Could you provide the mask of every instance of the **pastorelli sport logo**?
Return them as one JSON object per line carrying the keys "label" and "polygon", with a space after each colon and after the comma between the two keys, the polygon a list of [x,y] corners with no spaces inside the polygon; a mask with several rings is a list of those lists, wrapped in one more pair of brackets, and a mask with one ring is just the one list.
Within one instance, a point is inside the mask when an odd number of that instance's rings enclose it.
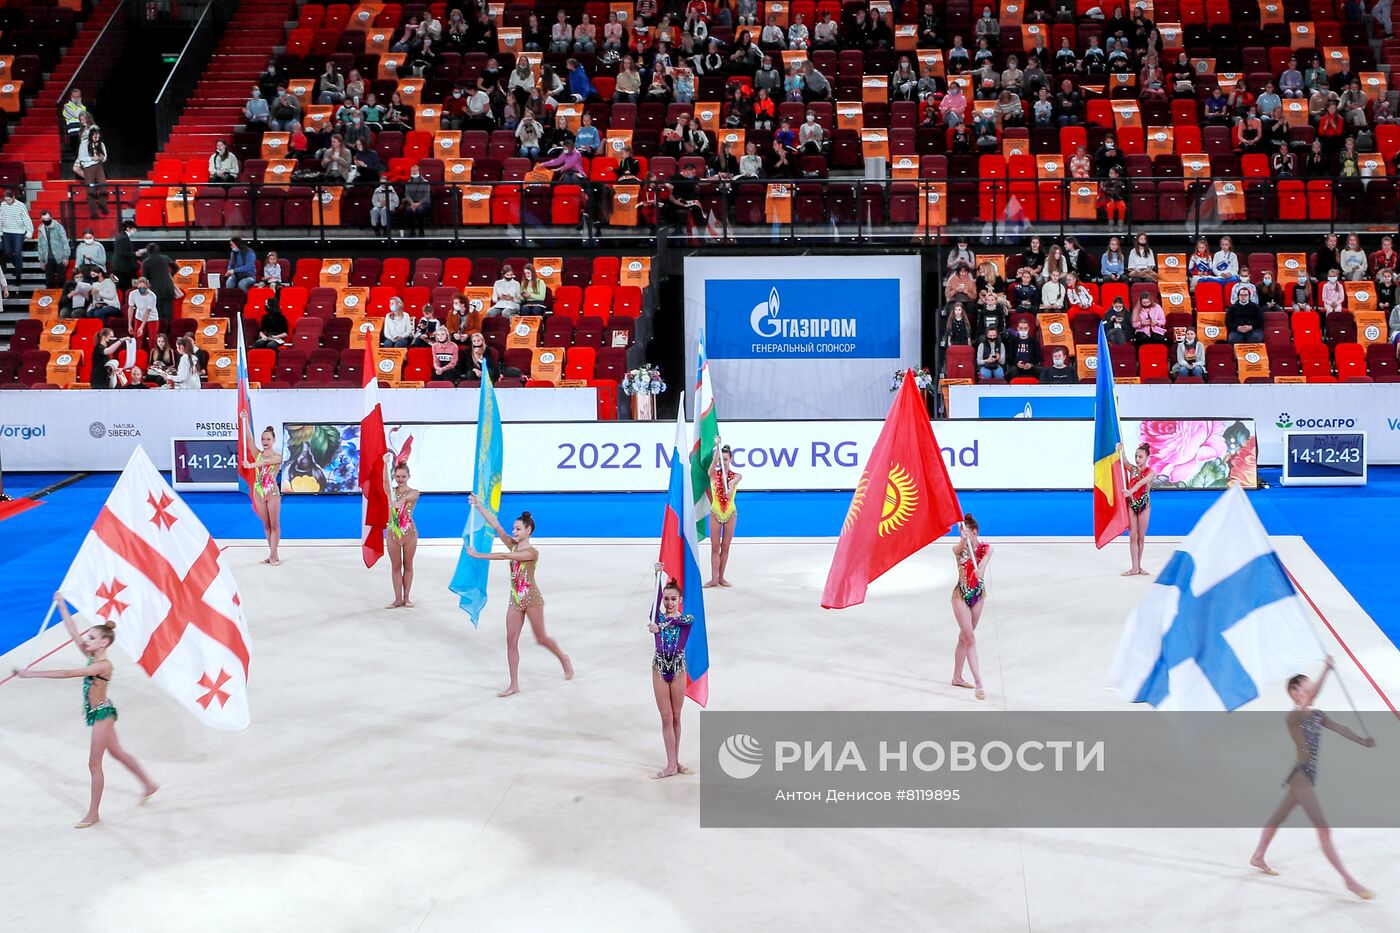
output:
{"label": "pastorelli sport logo", "polygon": [[1276,420],[1276,426],[1281,429],[1332,429],[1336,428],[1347,429],[1355,428],[1357,422],[1352,418],[1303,418],[1293,419],[1288,412],[1281,412]]}
{"label": "pastorelli sport logo", "polygon": [[746,780],[757,774],[768,760],[774,773],[965,772],[1103,772],[1106,768],[1106,746],[1103,740],[1027,740],[1018,742],[957,740],[883,740],[872,743],[827,740],[817,741],[774,740],[770,751],[759,740],[746,733],[734,733],[721,743],[716,756],[722,772],[736,780]]}

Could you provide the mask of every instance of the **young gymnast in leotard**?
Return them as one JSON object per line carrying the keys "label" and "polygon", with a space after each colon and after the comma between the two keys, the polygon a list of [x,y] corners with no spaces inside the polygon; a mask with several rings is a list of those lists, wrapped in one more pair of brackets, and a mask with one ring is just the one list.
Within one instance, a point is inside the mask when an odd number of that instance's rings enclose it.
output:
{"label": "young gymnast in leotard", "polygon": [[1146,575],[1147,571],[1142,568],[1141,562],[1151,511],[1150,494],[1154,473],[1147,465],[1151,447],[1145,443],[1136,448],[1134,462],[1126,467],[1126,492],[1128,497],[1131,567],[1122,576]]}
{"label": "young gymnast in leotard", "polygon": [[[388,608],[412,607],[411,590],[414,573],[413,565],[418,541],[417,528],[413,520],[413,512],[419,499],[419,492],[408,485],[411,474],[407,461],[393,466],[393,487],[389,489],[390,521],[386,529],[386,544],[391,563],[391,575],[395,600]],[[393,463],[394,454],[385,454],[386,465]]]}
{"label": "young gymnast in leotard", "polygon": [[90,807],[83,819],[75,824],[75,828],[85,829],[100,821],[99,810],[105,783],[103,759],[108,752],[134,774],[144,785],[144,798],[148,798],[159,789],[134,758],[125,751],[119,742],[115,731],[118,714],[107,693],[114,668],[107,658],[107,651],[114,639],[115,626],[109,622],[79,632],[61,593],[55,593],[54,599],[73,642],[88,658],[84,668],[60,670],[14,670],[15,675],[22,679],[41,678],[50,679],[83,678],[83,706],[86,724],[92,729],[89,760],[91,783]]}
{"label": "young gymnast in leotard", "polygon": [[737,523],[736,496],[742,475],[731,469],[731,448],[727,444],[721,448],[709,475],[711,502],[710,528],[712,576],[704,587],[724,586],[728,587],[732,585],[725,577],[730,548]]}
{"label": "young gymnast in leotard", "polygon": [[527,617],[537,641],[560,660],[566,681],[572,679],[574,672],[569,658],[546,632],[544,618],[544,600],[534,579],[539,556],[529,539],[535,529],[535,522],[527,510],[515,520],[512,533],[507,534],[495,515],[473,494],[469,499],[509,549],[504,553],[479,553],[468,547],[469,556],[490,560],[505,560],[510,562],[511,593],[506,615],[507,633],[507,652],[510,684],[497,695],[503,698],[518,693],[519,638]]}
{"label": "young gymnast in leotard", "polygon": [[1287,728],[1297,750],[1296,762],[1283,783],[1287,790],[1281,803],[1266,823],[1250,864],[1266,874],[1277,874],[1265,861],[1266,850],[1280,826],[1295,806],[1301,806],[1315,827],[1325,856],[1341,876],[1348,890],[1365,900],[1374,896],[1346,871],[1335,848],[1315,791],[1321,735],[1321,729],[1327,728],[1365,747],[1374,747],[1376,741],[1370,737],[1362,738],[1346,727],[1333,721],[1311,705],[1335,665],[1330,656],[1316,682],[1301,674],[1291,677],[1287,690],[1296,707],[1287,715]]}
{"label": "young gymnast in leotard", "polygon": [[[647,629],[654,634],[655,650],[652,666],[654,695],[661,718],[663,739],[667,760],[666,767],[650,776],[656,779],[693,773],[678,762],[682,712],[687,679],[685,663],[685,647],[690,633],[693,616],[681,612],[682,591],[674,580],[667,582],[662,590],[661,604]],[[657,563],[655,569],[659,573],[664,570],[663,564]]]}
{"label": "young gymnast in leotard", "polygon": [[253,493],[253,503],[255,511],[263,524],[270,551],[269,557],[262,562],[275,566],[280,564],[278,549],[280,542],[280,517],[281,495],[278,478],[282,462],[282,456],[276,445],[276,432],[268,425],[260,435],[261,447],[255,460],[243,464],[243,468],[256,470]]}
{"label": "young gymnast in leotard", "polygon": [[[986,574],[992,551],[991,545],[979,541],[977,520],[969,513],[964,515],[959,541],[952,549],[957,566],[958,579],[951,596],[952,611],[959,628],[952,682],[953,687],[974,688],[976,699],[985,699],[976,649],[976,630],[985,603],[986,593]],[[965,661],[970,668],[973,678],[972,685],[963,680],[962,673]]]}

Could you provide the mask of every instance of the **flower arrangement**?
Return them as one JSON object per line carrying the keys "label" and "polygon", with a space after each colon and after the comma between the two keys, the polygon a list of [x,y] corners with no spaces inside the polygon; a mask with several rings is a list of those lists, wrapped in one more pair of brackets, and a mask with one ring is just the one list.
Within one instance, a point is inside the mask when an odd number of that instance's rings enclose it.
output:
{"label": "flower arrangement", "polygon": [[667,390],[667,386],[661,375],[660,371],[656,366],[648,364],[629,371],[625,374],[621,384],[621,388],[624,394],[629,396],[638,395],[648,395],[655,396],[663,393]]}
{"label": "flower arrangement", "polygon": [[[936,380],[930,371],[925,366],[913,370],[916,387],[921,391],[932,391],[936,386]],[[906,376],[906,369],[901,369],[896,371],[891,381],[890,392],[898,391]]]}

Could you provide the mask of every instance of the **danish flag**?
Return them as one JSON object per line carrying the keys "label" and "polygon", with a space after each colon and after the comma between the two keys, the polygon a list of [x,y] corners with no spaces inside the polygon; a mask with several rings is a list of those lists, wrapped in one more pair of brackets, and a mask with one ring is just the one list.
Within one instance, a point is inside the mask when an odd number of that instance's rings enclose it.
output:
{"label": "danish flag", "polygon": [[236,583],[207,529],[168,485],[138,445],[60,585],[62,595],[84,615],[116,624],[115,643],[159,686],[204,723],[220,730],[240,730],[249,726],[248,679],[251,658],[248,629]]}

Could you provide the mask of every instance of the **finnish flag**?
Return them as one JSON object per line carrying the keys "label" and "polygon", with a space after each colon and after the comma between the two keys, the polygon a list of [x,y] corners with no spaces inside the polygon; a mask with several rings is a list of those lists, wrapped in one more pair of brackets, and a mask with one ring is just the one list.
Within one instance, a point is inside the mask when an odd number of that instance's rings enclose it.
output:
{"label": "finnish flag", "polygon": [[1213,504],[1165,566],[1144,599],[1130,615],[1109,672],[1109,685],[1131,702],[1152,704],[1157,709],[1199,711],[1234,710],[1258,697],[1263,690],[1282,689],[1287,678],[1325,657],[1298,593],[1273,548],[1263,527],[1241,488],[1231,487]]}

